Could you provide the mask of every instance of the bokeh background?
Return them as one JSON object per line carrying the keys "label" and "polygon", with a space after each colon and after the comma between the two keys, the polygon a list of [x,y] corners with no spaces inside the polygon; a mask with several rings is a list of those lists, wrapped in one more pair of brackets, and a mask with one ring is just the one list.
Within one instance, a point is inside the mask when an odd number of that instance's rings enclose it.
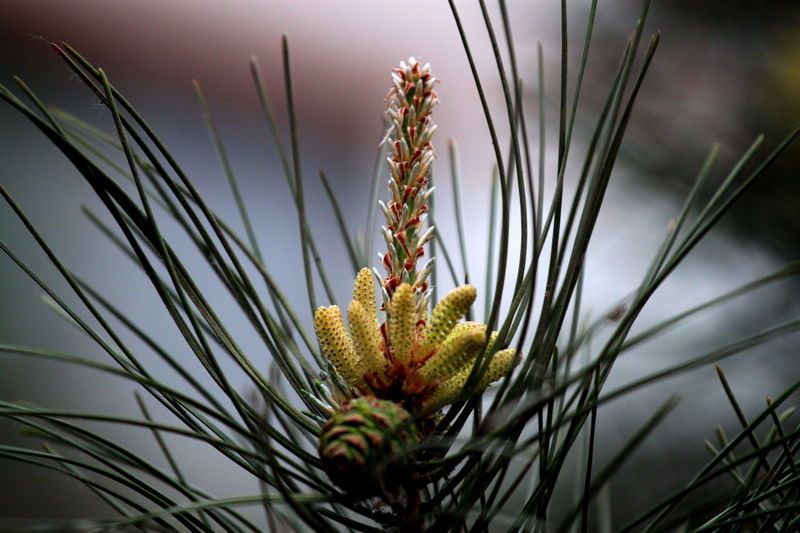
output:
{"label": "bokeh background", "polygon": [[[247,68],[250,55],[258,56],[279,121],[288,140],[280,49],[281,35],[289,37],[309,217],[343,302],[353,278],[316,173],[322,169],[334,187],[353,232],[363,232],[390,71],[399,60],[414,55],[430,62],[440,82],[437,121],[439,224],[445,238],[455,236],[449,201],[447,140],[458,140],[471,280],[481,280],[486,253],[487,197],[493,154],[469,70],[449,9],[444,2],[292,1],[173,2],[4,0],[0,5],[0,82],[10,87],[16,73],[49,104],[63,108],[108,131],[114,129],[110,115],[53,52],[48,42],[66,41],[101,68],[155,128],[216,211],[239,228],[235,206],[208,136],[190,81],[195,78],[203,87],[244,193],[271,271],[298,308],[306,310],[295,217],[282,171]],[[719,181],[760,132],[766,135],[765,147],[773,147],[800,117],[800,10],[791,2],[710,4],[675,0],[653,4],[646,32],[662,31],[661,43],[632,120],[587,263],[586,310],[598,317],[638,283],[668,224],[714,142],[721,142],[721,157],[712,178]],[[80,205],[102,212],[87,186],[61,155],[12,107],[0,104],[0,183],[15,197],[66,264],[122,306],[157,339],[193,364],[139,272],[85,219]],[[643,327],[767,272],[796,257],[800,248],[800,148],[792,147],[656,296],[642,318]],[[703,440],[712,439],[717,422],[733,433],[737,424],[712,368],[704,368],[611,403],[599,416],[601,465],[670,393],[679,392],[683,404],[631,459],[611,488],[615,525],[678,486],[704,463]],[[799,314],[797,283],[789,281],[693,320],[674,333],[623,358],[609,385],[615,386]],[[131,384],[82,369],[0,354],[0,399],[138,417]],[[0,342],[38,346],[104,360],[96,346],[40,303],[40,290],[4,256],[0,260]],[[530,120],[537,121],[536,47],[543,45],[549,177],[555,157],[560,34],[559,1],[512,2],[510,9]],[[0,460],[0,524],[82,516],[108,512],[78,483],[29,467]],[[580,155],[640,7],[639,2],[626,0],[600,4],[573,151]],[[788,337],[725,362],[723,367],[748,414],[761,410],[766,395],[776,395],[800,375],[795,338]],[[219,495],[252,493],[257,486],[207,448],[176,440],[190,475]],[[477,4],[457,2],[497,117],[504,117],[491,51]],[[0,237],[49,283],[64,291],[64,284],[8,208],[0,206]],[[588,2],[569,2],[572,74],[582,43]],[[164,462],[149,434],[122,428],[111,433],[156,462]],[[12,421],[0,420],[1,442],[36,446]],[[243,346],[252,346],[252,359],[266,370],[269,360],[243,330]],[[225,295],[209,286],[210,295],[224,310]]]}

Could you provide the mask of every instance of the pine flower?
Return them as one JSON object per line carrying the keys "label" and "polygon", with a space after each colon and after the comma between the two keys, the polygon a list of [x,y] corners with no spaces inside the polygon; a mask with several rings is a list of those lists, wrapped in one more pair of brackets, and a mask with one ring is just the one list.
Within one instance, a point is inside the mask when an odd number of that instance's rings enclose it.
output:
{"label": "pine flower", "polygon": [[[384,141],[391,145],[389,190],[392,198],[387,204],[380,204],[386,217],[386,225],[381,229],[388,248],[382,260],[388,275],[381,280],[385,321],[380,325],[376,308],[374,279],[369,269],[363,268],[357,275],[353,290],[353,300],[347,309],[348,333],[340,309],[335,306],[319,308],[315,314],[315,328],[322,352],[347,385],[346,396],[373,395],[378,398],[396,402],[416,416],[452,402],[461,392],[474,363],[486,344],[486,326],[475,322],[459,323],[476,298],[477,290],[468,284],[458,287],[445,296],[428,316],[428,280],[433,268],[433,259],[417,270],[417,259],[424,255],[423,247],[433,237],[433,227],[423,230],[431,189],[427,188],[431,165],[435,156],[431,140],[436,127],[429,116],[438,99],[433,88],[436,82],[428,64],[423,66],[413,56],[393,71],[387,114],[392,122]],[[515,363],[514,350],[496,353],[479,385],[480,391],[504,375]],[[488,354],[493,346],[493,337],[488,344]]]}
{"label": "pine flower", "polygon": [[[492,352],[495,334],[486,342],[487,326],[476,322],[460,322],[476,298],[477,290],[469,284],[452,289],[429,314],[428,280],[433,268],[433,258],[418,270],[416,261],[424,255],[424,246],[433,236],[433,227],[423,230],[431,189],[426,188],[434,153],[430,140],[436,128],[429,115],[437,100],[429,65],[421,66],[413,57],[393,71],[388,114],[392,123],[384,141],[391,144],[389,191],[392,200],[380,204],[387,221],[381,232],[388,248],[382,259],[387,275],[381,280],[382,306],[377,310],[374,279],[369,268],[362,268],[354,281],[353,298],[347,310],[348,333],[339,307],[319,307],[313,321],[321,350],[345,383],[344,395],[349,398],[335,410],[322,428],[318,450],[325,471],[334,483],[356,498],[394,494],[408,490],[418,492],[412,483],[418,474],[416,459],[408,452],[411,444],[435,428],[431,421],[437,410],[460,397],[480,354]],[[514,348],[495,352],[476,386],[479,392],[510,371],[516,361]],[[383,323],[379,322],[378,311],[385,313]]]}

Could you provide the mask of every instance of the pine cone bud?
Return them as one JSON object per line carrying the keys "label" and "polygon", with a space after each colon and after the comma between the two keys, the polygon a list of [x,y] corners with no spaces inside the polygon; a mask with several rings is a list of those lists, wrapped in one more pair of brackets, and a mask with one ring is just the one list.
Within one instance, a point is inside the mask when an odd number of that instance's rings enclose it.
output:
{"label": "pine cone bud", "polygon": [[404,409],[393,402],[366,396],[346,401],[324,425],[320,434],[319,451],[324,471],[336,485],[351,495],[365,497],[380,494],[382,486],[391,489],[407,478],[410,464],[413,458],[408,451],[418,437],[411,415]]}

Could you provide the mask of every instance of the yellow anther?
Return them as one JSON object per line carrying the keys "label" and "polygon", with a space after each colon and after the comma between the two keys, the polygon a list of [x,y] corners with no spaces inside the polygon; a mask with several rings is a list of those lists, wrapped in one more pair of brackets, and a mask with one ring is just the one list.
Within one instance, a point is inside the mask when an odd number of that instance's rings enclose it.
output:
{"label": "yellow anther", "polygon": [[457,321],[461,319],[474,301],[477,293],[475,287],[467,284],[456,288],[449,293],[436,305],[426,326],[423,336],[423,343],[419,352],[423,356],[437,348],[451,332]]}
{"label": "yellow anther", "polygon": [[348,309],[348,323],[355,350],[364,372],[372,375],[381,379],[385,379],[385,371],[387,362],[381,349],[381,337],[377,319],[366,310],[358,300],[353,300]]}
{"label": "yellow anther", "polygon": [[372,272],[367,268],[362,268],[357,275],[354,285],[353,292],[353,299],[359,303],[365,311],[369,313],[373,320],[377,323],[377,318],[375,298],[375,289]]}
{"label": "yellow anther", "polygon": [[466,322],[456,326],[451,334],[447,337],[433,356],[417,371],[427,383],[432,383],[437,380],[447,379],[472,362],[485,342],[486,325],[474,322]]}
{"label": "yellow anther", "polygon": [[478,389],[482,390],[501,378],[511,370],[515,366],[517,361],[515,348],[507,348],[496,353],[492,359],[486,372],[482,377]]}
{"label": "yellow anther", "polygon": [[[455,401],[463,389],[472,368],[472,364],[463,368],[450,378],[441,383],[436,389],[434,394],[429,401],[429,406],[438,408]],[[482,391],[495,381],[501,378],[513,368],[517,361],[515,348],[508,348],[495,353],[488,368],[481,378],[475,392]]]}
{"label": "yellow anther", "polygon": [[352,387],[364,387],[363,373],[351,339],[346,330],[341,311],[337,306],[333,305],[328,307],[320,307],[315,311],[314,322],[315,330],[324,356],[332,363],[337,373]]}
{"label": "yellow anther", "polygon": [[389,337],[395,359],[402,365],[406,366],[410,364],[416,329],[416,320],[414,294],[410,285],[403,283],[396,288],[390,304]]}

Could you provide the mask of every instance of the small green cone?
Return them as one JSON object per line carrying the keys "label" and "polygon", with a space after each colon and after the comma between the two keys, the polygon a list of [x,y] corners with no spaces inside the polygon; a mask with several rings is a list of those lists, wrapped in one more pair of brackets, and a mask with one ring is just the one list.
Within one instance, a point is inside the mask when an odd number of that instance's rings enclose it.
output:
{"label": "small green cone", "polygon": [[322,428],[319,444],[319,452],[323,468],[333,483],[349,494],[358,497],[376,496],[387,490],[392,490],[408,478],[409,466],[413,459],[408,450],[418,438],[417,431],[410,414],[394,402],[378,399],[372,396],[363,396],[343,403]]}

